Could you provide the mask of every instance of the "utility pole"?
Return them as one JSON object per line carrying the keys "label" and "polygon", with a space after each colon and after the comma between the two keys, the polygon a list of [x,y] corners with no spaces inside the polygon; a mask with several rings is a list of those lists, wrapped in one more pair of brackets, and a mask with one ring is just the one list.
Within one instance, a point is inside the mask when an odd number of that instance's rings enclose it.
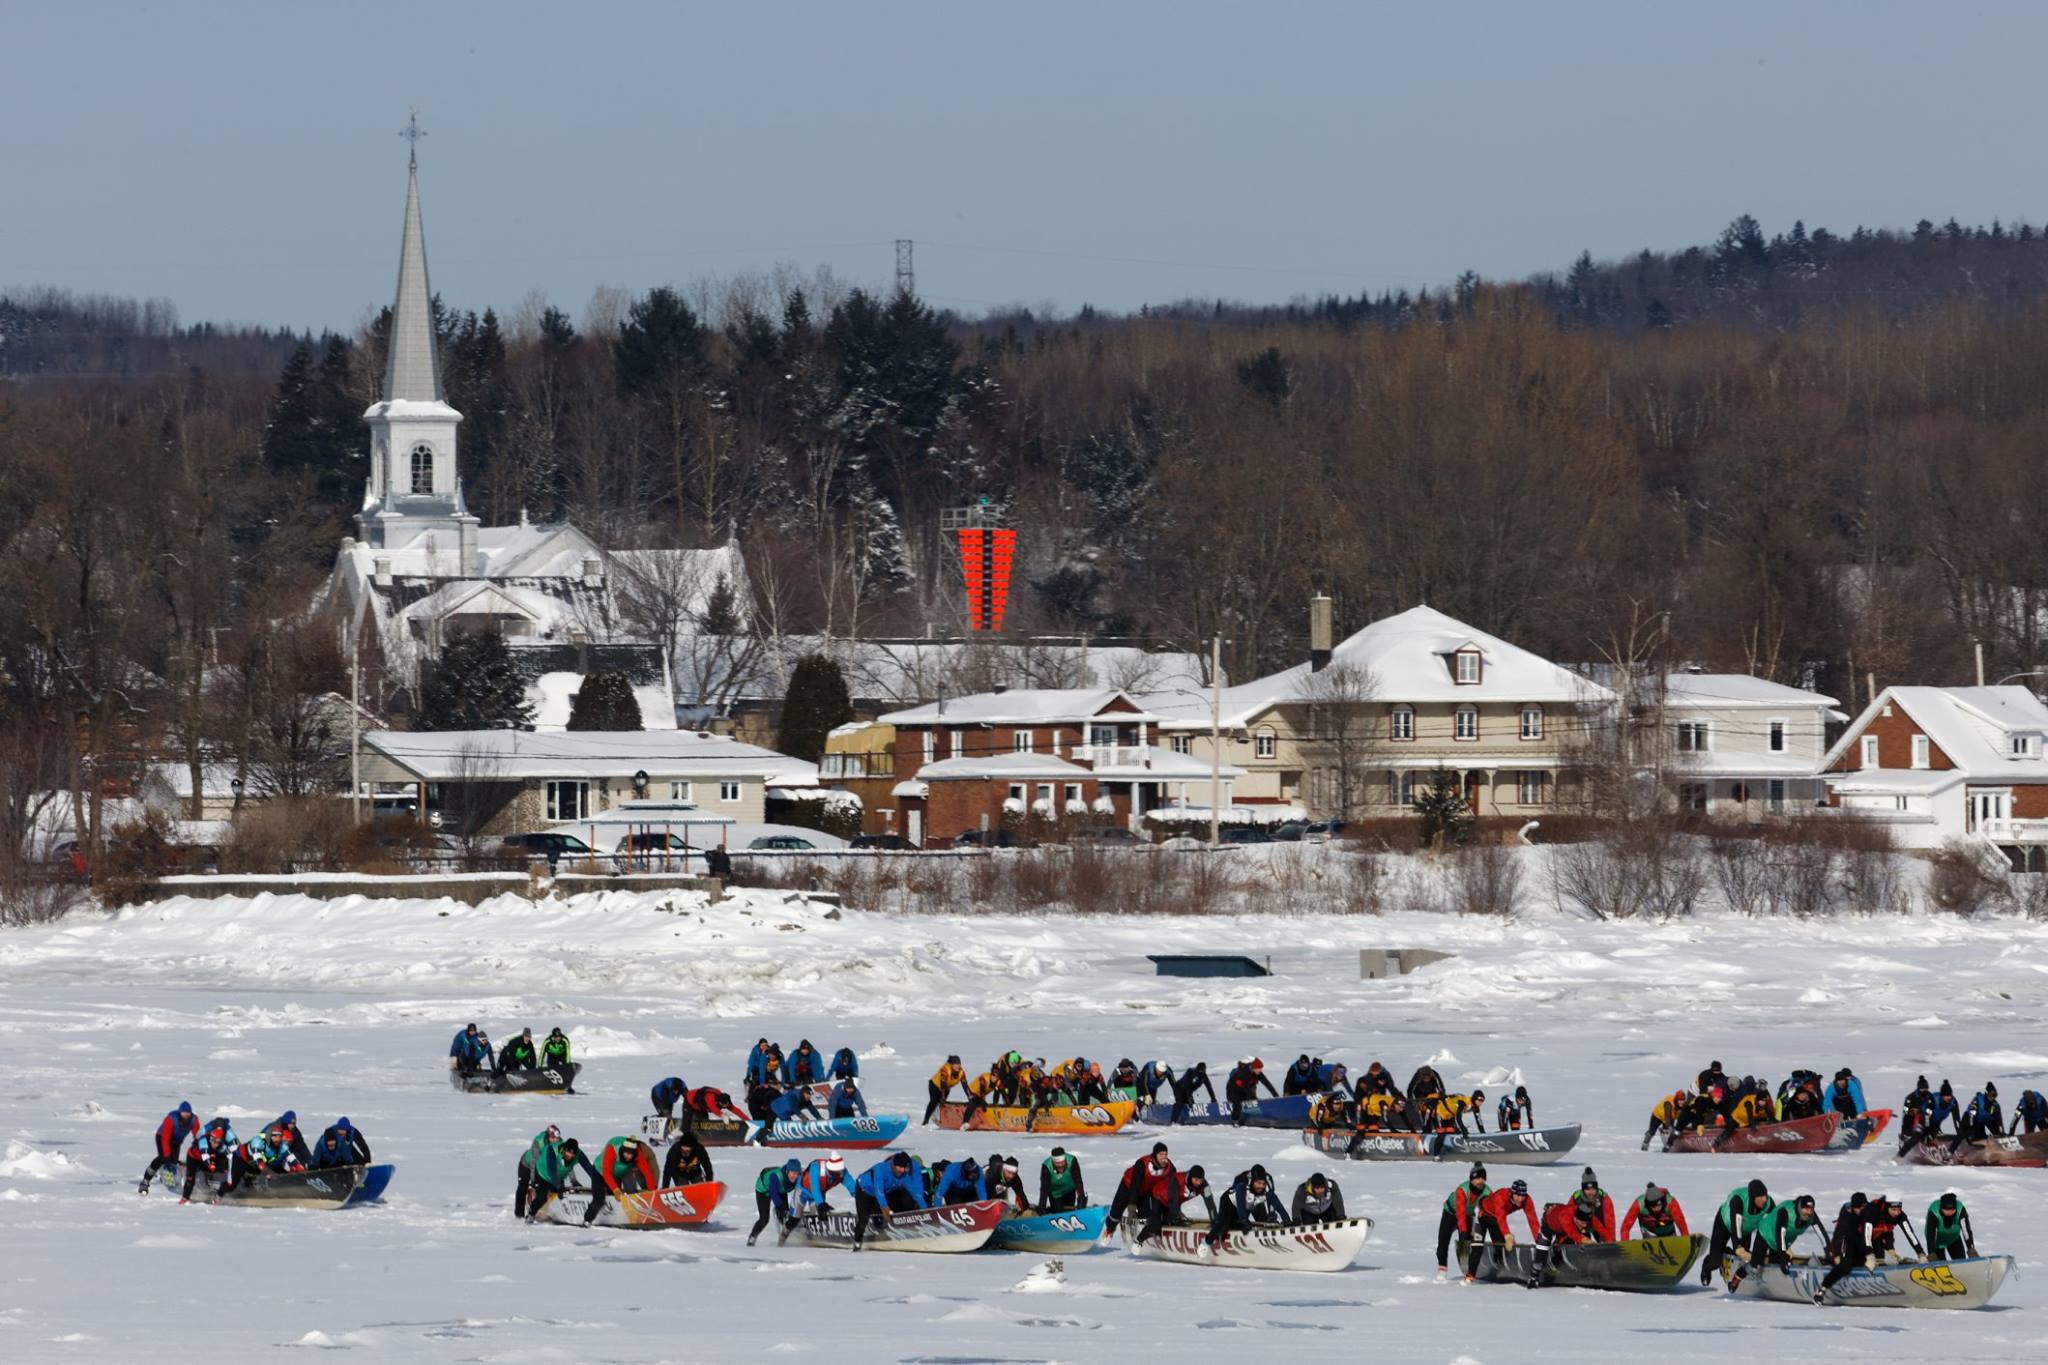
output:
{"label": "utility pole", "polygon": [[895,239],[895,287],[898,294],[908,297],[915,297],[912,239]]}
{"label": "utility pole", "polygon": [[1212,637],[1211,660],[1212,688],[1212,723],[1210,735],[1212,752],[1210,806],[1210,845],[1213,850],[1220,845],[1220,690],[1220,634]]}

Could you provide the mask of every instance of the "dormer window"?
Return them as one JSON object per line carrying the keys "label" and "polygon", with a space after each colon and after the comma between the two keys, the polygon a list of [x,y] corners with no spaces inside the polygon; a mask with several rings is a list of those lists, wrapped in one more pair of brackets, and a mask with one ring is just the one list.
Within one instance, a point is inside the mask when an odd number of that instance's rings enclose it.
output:
{"label": "dormer window", "polygon": [[1466,647],[1458,650],[1453,654],[1454,676],[1455,682],[1459,685],[1478,685],[1482,679],[1482,663],[1480,651],[1474,647]]}
{"label": "dormer window", "polygon": [[2013,734],[2010,738],[2010,755],[2015,758],[2025,758],[2032,757],[2034,752],[2034,737],[2030,734]]}
{"label": "dormer window", "polygon": [[431,445],[422,443],[413,447],[411,454],[411,491],[415,494],[431,494],[434,490],[434,455]]}

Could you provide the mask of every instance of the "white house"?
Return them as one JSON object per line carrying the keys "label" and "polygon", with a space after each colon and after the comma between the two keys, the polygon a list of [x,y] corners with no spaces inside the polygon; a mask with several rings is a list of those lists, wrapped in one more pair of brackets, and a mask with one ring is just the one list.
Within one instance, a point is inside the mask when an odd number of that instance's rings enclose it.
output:
{"label": "white house", "polygon": [[2023,686],[1967,687],[1904,686],[1887,688],[1853,721],[1822,762],[1830,802],[1842,810],[1886,822],[1905,847],[1931,848],[1956,839],[1978,839],[2000,848],[2019,868],[2040,868],[2048,854],[2048,706]]}
{"label": "white house", "polygon": [[1662,703],[1669,759],[1680,808],[1738,817],[1824,804],[1826,792],[1820,777],[1829,719],[1846,720],[1831,697],[1745,675],[1684,672],[1662,678]]}

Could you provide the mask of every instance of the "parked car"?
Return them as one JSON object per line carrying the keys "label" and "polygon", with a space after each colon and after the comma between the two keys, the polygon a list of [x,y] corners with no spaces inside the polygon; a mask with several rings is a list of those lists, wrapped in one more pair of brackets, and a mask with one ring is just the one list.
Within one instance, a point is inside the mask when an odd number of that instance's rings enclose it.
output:
{"label": "parked car", "polygon": [[569,834],[541,832],[507,835],[495,850],[498,856],[510,858],[532,858],[545,857],[552,872],[563,857],[576,858],[594,856],[594,851],[581,839]]}
{"label": "parked car", "polygon": [[1308,826],[1306,821],[1288,821],[1272,828],[1271,833],[1272,840],[1276,842],[1299,842],[1303,840]]}
{"label": "parked car", "polygon": [[797,836],[787,835],[768,835],[754,838],[748,845],[749,851],[803,851],[814,850],[817,846],[809,840]]}
{"label": "parked car", "polygon": [[684,839],[671,832],[655,831],[630,832],[621,838],[613,853],[614,862],[621,871],[684,870],[696,851]]}
{"label": "parked car", "polygon": [[896,834],[865,834],[854,837],[848,846],[853,849],[870,849],[894,851],[908,850],[913,847],[904,836]]}
{"label": "parked car", "polygon": [[1225,827],[1219,831],[1218,838],[1219,845],[1250,845],[1269,844],[1275,842],[1273,835],[1263,828],[1254,826]]}
{"label": "parked car", "polygon": [[952,848],[1026,848],[1034,846],[1019,838],[1014,831],[998,829],[989,831],[975,830],[964,831],[952,839]]}
{"label": "parked car", "polygon": [[1116,825],[1078,829],[1070,832],[1068,838],[1071,843],[1104,846],[1136,846],[1144,843],[1131,830]]}

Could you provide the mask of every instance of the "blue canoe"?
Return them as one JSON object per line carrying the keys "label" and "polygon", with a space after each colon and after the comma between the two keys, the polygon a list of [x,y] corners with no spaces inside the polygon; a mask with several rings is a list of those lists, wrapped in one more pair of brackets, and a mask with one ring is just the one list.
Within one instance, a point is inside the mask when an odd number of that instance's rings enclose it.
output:
{"label": "blue canoe", "polygon": [[[1243,1107],[1243,1122],[1246,1126],[1284,1128],[1307,1128],[1309,1124],[1312,1095],[1294,1095],[1248,1102]],[[1181,1123],[1193,1125],[1229,1125],[1232,1121],[1227,1105],[1201,1104],[1193,1106]],[[1153,1126],[1167,1126],[1171,1120],[1173,1106],[1169,1104],[1148,1104],[1141,1108],[1138,1121]]]}
{"label": "blue canoe", "polygon": [[765,1128],[757,1123],[750,1125],[747,1142],[768,1147],[837,1147],[849,1149],[874,1149],[884,1147],[901,1135],[909,1125],[908,1115],[876,1115],[868,1117],[812,1120],[801,1119],[780,1120]]}
{"label": "blue canoe", "polygon": [[1070,1211],[1006,1219],[997,1224],[987,1245],[996,1249],[1058,1255],[1086,1253],[1100,1238],[1108,1210],[1106,1206],[1090,1206]]}
{"label": "blue canoe", "polygon": [[348,1202],[353,1205],[380,1201],[394,1173],[394,1165],[388,1164],[371,1164],[366,1170],[356,1190]]}

